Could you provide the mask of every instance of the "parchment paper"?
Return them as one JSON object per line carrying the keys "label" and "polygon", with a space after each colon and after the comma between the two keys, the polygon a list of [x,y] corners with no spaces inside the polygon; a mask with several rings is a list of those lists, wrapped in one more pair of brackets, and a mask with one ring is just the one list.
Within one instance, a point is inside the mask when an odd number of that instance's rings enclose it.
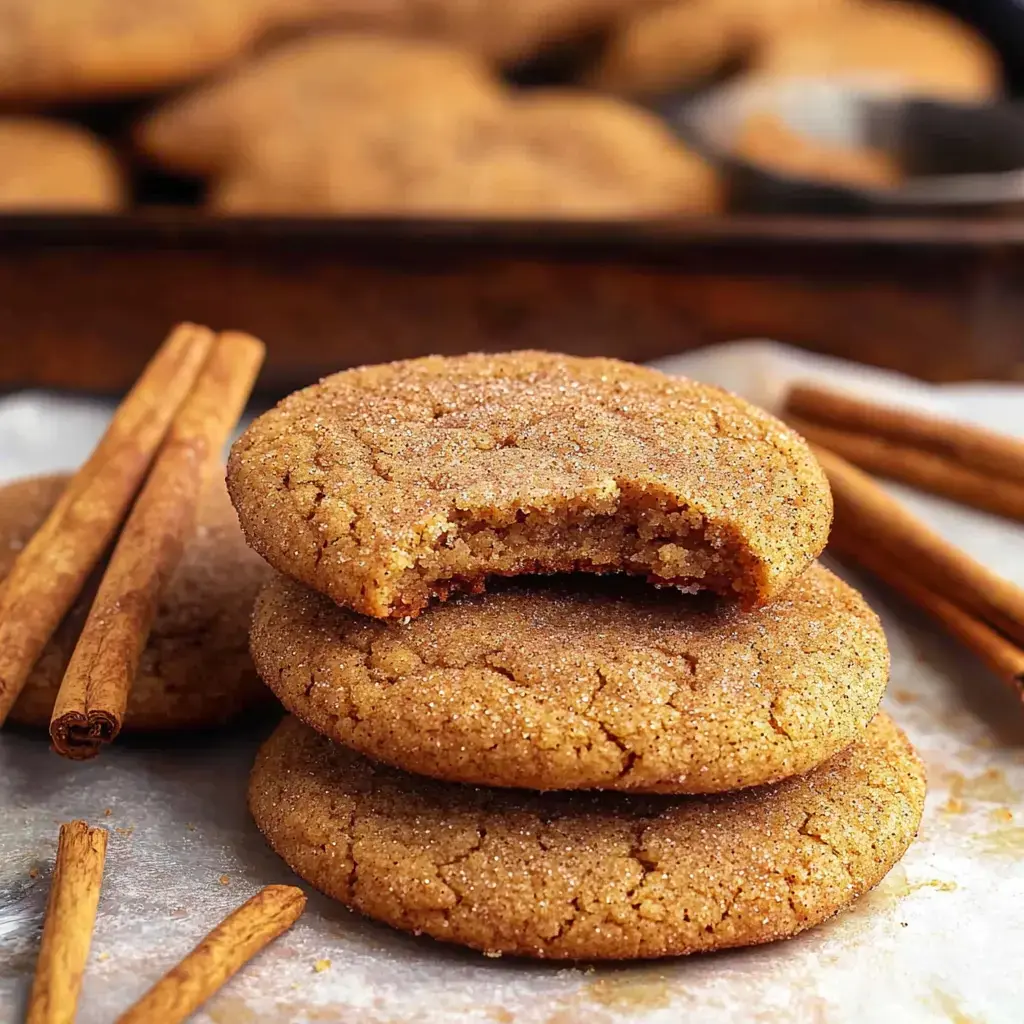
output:
{"label": "parchment paper", "polygon": [[[840,917],[789,942],[744,951],[617,967],[576,966],[493,959],[403,935],[360,918],[314,894],[298,925],[235,978],[195,1019],[212,1024],[356,1021],[377,1024],[428,1024],[454,1020],[540,1024],[643,1022],[936,1022],[1020,1024],[1024,1013],[1024,710],[975,660],[895,597],[854,577],[885,621],[894,660],[887,707],[908,732],[929,766],[930,793],[920,838],[880,887]],[[164,746],[124,741],[92,763],[73,765],[50,753],[43,737],[8,729],[0,735],[0,1023],[21,1021],[34,962],[59,823],[79,815],[112,828],[102,899],[78,1017],[81,1024],[107,1024],[226,914],[265,883],[295,880],[266,847],[243,807],[244,781],[264,726],[238,733],[174,741]],[[1024,387],[978,384],[936,388],[764,343],[740,343],[666,362],[669,368],[731,387],[772,406],[788,378],[815,376],[1024,435]],[[73,466],[87,454],[109,415],[108,405],[35,394],[0,400],[0,479]],[[895,487],[929,522],[998,571],[1024,584],[1024,528]]]}

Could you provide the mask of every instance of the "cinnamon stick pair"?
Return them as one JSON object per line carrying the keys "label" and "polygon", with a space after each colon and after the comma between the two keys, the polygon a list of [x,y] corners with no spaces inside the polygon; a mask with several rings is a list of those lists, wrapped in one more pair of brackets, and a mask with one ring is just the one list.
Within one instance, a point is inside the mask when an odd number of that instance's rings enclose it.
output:
{"label": "cinnamon stick pair", "polygon": [[[38,960],[26,1018],[27,1024],[74,1024],[100,894],[108,833],[104,828],[91,828],[83,820],[61,825],[57,856],[52,878]],[[174,1024],[183,1021],[263,948],[293,925],[306,907],[306,895],[295,886],[273,885],[265,887],[216,927],[179,965],[170,971],[119,1019],[119,1024]]]}
{"label": "cinnamon stick pair", "polygon": [[220,470],[222,449],[245,406],[265,354],[263,344],[245,334],[225,333],[217,337],[192,389],[176,413],[147,480],[123,528],[64,677],[51,718],[50,732],[55,751],[76,760],[94,756],[103,744],[111,742],[119,732],[132,685],[157,612],[158,601],[195,530],[198,503],[213,474]]}
{"label": "cinnamon stick pair", "polygon": [[783,413],[787,421],[810,441],[828,449],[864,469],[977,508],[1024,522],[1024,440],[1003,436],[975,426],[900,409],[889,408],[839,392],[809,384],[798,384],[789,391]]}
{"label": "cinnamon stick pair", "polygon": [[996,574],[941,537],[886,492],[873,479],[830,450],[811,445],[831,484],[835,508],[835,520],[830,545],[844,560],[863,567],[911,599],[969,646],[1012,687],[1017,696],[1024,698],[1024,590]]}
{"label": "cinnamon stick pair", "polygon": [[96,449],[71,480],[47,519],[21,552],[0,589],[0,726],[4,722],[44,647],[82,589],[88,576],[103,556],[148,469],[176,411],[193,384],[212,347],[215,335],[205,328],[183,323],[172,332],[118,409]]}

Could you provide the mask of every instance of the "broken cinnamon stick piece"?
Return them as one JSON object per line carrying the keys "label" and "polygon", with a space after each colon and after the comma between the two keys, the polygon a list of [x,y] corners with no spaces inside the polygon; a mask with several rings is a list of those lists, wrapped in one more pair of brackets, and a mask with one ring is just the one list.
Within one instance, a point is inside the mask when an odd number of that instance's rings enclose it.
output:
{"label": "broken cinnamon stick piece", "polygon": [[190,324],[182,324],[171,333],[115,413],[96,449],[73,477],[46,520],[19,555],[0,590],[0,726],[4,722],[42,650],[80,592],[91,571],[101,559],[145,475],[177,409],[194,382],[213,343],[212,331]]}
{"label": "broken cinnamon stick piece", "polygon": [[829,450],[812,444],[812,449],[829,480],[833,494],[836,531],[852,531],[905,566],[913,566],[915,576],[935,594],[969,611],[993,628],[1019,644],[1024,644],[1024,590],[988,569],[936,533],[889,494],[869,476]]}
{"label": "broken cinnamon stick piece", "polygon": [[852,531],[835,530],[830,538],[829,547],[840,559],[848,564],[865,569],[931,616],[977,656],[998,676],[1009,685],[1018,699],[1024,700],[1024,650],[956,604],[933,592],[921,583],[902,565],[886,553],[882,553],[863,537]]}
{"label": "broken cinnamon stick piece", "polygon": [[263,948],[290,928],[302,913],[306,904],[306,895],[295,886],[272,885],[266,887],[226,918],[180,963],[155,984],[139,1001],[118,1018],[117,1024],[177,1024],[187,1018]]}
{"label": "broken cinnamon stick piece", "polygon": [[944,496],[960,503],[1024,522],[1024,484],[976,471],[938,454],[900,444],[885,437],[852,432],[818,424],[787,414],[785,421],[809,441],[829,449],[861,468],[884,477],[904,482],[925,491]]}
{"label": "broken cinnamon stick piece", "polygon": [[89,951],[102,880],[108,832],[102,828],[91,828],[82,820],[61,825],[56,860],[52,876],[39,955],[25,1024],[73,1024],[84,970]]}
{"label": "broken cinnamon stick piece", "polygon": [[159,599],[195,530],[200,497],[221,465],[223,447],[244,409],[266,352],[261,341],[238,332],[220,335],[190,394],[181,405],[113,552],[64,677],[51,717],[50,732],[55,751],[74,760],[92,757],[120,731],[129,694],[157,612]]}
{"label": "broken cinnamon stick piece", "polygon": [[974,425],[909,410],[877,404],[840,391],[806,383],[794,385],[788,393],[783,416],[791,415],[829,427],[879,437],[935,454],[975,471],[1024,484],[1024,440],[1003,435]]}

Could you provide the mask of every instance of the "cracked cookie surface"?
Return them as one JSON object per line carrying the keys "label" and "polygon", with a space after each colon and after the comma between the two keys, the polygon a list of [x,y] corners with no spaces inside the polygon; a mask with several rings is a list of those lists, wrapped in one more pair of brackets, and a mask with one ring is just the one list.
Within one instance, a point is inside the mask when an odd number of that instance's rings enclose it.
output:
{"label": "cracked cookie surface", "polygon": [[364,615],[399,618],[417,614],[435,597],[483,588],[487,577],[574,571],[634,573],[661,584],[723,592],[752,606],[775,598],[823,549],[833,512],[827,480],[803,440],[775,418],[722,390],[624,362],[536,352],[514,353],[425,358],[345,371],[295,393],[255,421],[231,449],[228,487],[248,540],[274,567]]}
{"label": "cracked cookie surface", "polygon": [[429,608],[412,622],[372,620],[353,614],[284,576],[267,583],[257,600],[250,643],[257,670],[289,710],[319,732],[370,757],[413,772],[453,781],[544,790],[602,788],[642,791],[708,793],[764,784],[812,769],[858,738],[874,715],[888,680],[888,652],[881,624],[859,594],[820,565],[814,565],[772,605],[745,613],[727,602],[657,590],[637,581],[588,577],[507,583],[484,595],[463,596]]}
{"label": "cracked cookie surface", "polygon": [[761,943],[793,935],[830,917],[880,881],[911,843],[920,822],[925,792],[924,769],[902,732],[884,715],[878,715],[855,745],[811,773],[770,786],[709,798],[576,793],[542,795],[431,782],[376,765],[316,734],[293,718],[286,719],[262,748],[250,778],[249,803],[256,822],[274,849],[303,878],[333,898],[394,927],[490,952],[554,958],[615,959],[657,957]]}
{"label": "cracked cookie surface", "polygon": [[[183,730],[218,725],[273,699],[256,674],[248,653],[247,641],[250,613],[258,590],[271,574],[263,562],[245,545],[222,484],[215,480],[201,507],[197,534],[189,543],[160,603],[152,632],[142,656],[138,676],[130,691],[124,725],[125,731]],[[48,728],[57,692],[89,609],[89,597],[83,594],[42,652],[11,712],[10,721],[41,728]],[[19,551],[42,523],[66,485],[67,475],[55,475],[20,480],[0,487],[0,581],[7,575]]]}

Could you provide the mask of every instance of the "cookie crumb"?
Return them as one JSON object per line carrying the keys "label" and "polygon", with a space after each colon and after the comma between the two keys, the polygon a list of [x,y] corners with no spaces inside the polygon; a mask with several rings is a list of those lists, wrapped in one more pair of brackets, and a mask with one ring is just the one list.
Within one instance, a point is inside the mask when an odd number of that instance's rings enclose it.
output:
{"label": "cookie crumb", "polygon": [[898,689],[893,692],[893,697],[899,704],[909,704],[916,703],[919,699],[918,695],[910,691],[903,689]]}
{"label": "cookie crumb", "polygon": [[103,962],[108,960],[111,958],[111,954],[107,951],[103,951],[97,954],[97,962]]}
{"label": "cookie crumb", "polygon": [[226,886],[230,884],[230,877],[226,874],[222,874],[218,880],[221,885]]}
{"label": "cookie crumb", "polygon": [[112,809],[110,807],[106,807],[104,811],[104,816],[110,817],[112,813]]}
{"label": "cookie crumb", "polygon": [[321,973],[327,970],[331,967],[331,960],[323,958],[316,961],[313,965],[313,970],[317,973]]}
{"label": "cookie crumb", "polygon": [[943,813],[952,814],[962,814],[966,810],[964,801],[956,797],[950,797],[940,809]]}
{"label": "cookie crumb", "polygon": [[125,827],[115,827],[115,832],[121,835],[126,836],[130,836],[135,830],[135,825]]}
{"label": "cookie crumb", "polygon": [[33,867],[29,869],[28,876],[32,879],[36,879],[39,875],[39,867]]}
{"label": "cookie crumb", "polygon": [[1013,813],[1009,808],[1005,807],[994,809],[990,814],[991,819],[1000,823],[1008,823],[1013,821]]}
{"label": "cookie crumb", "polygon": [[197,827],[196,825],[190,822],[186,822],[186,829],[189,831],[196,831]]}

